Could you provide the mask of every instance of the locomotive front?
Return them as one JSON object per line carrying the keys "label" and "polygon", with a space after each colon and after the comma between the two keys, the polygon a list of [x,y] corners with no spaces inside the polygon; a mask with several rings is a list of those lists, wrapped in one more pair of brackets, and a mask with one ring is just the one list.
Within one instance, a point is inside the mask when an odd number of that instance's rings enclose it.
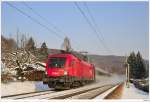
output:
{"label": "locomotive front", "polygon": [[70,87],[69,84],[71,84],[67,81],[69,81],[68,78],[69,78],[68,73],[68,65],[70,57],[69,55],[65,54],[57,54],[55,55],[50,55],[48,58],[48,60],[46,66],[46,75],[44,79],[43,78],[43,83],[45,84],[49,84],[47,85],[51,88],[56,88],[60,89],[66,87],[64,88]]}

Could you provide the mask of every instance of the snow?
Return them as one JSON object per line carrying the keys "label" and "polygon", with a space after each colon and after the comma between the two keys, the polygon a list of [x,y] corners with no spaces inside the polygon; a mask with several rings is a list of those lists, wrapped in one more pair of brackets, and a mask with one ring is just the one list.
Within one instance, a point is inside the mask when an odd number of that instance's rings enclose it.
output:
{"label": "snow", "polygon": [[1,60],[1,71],[3,72],[5,69],[6,68],[5,63],[4,64]]}
{"label": "snow", "polygon": [[[127,86],[124,84],[122,92],[122,96],[121,99],[148,99],[149,97],[149,93],[143,91],[136,88],[135,87],[134,85],[130,83],[130,87],[128,89]],[[113,75],[113,76],[110,77],[112,78],[107,79],[107,77],[103,78],[98,76],[99,78],[97,79],[99,79],[97,83],[99,82],[103,83],[103,82],[107,83],[111,83],[122,82],[126,79],[125,78],[124,76]],[[104,98],[107,94],[113,90],[115,88],[111,88],[113,89],[108,90],[108,93],[107,91],[104,93],[96,97],[95,99],[100,99]]]}
{"label": "snow", "polygon": [[23,82],[11,82],[6,84],[2,83],[1,84],[1,96],[3,96],[17,94],[25,93],[30,92],[41,91],[45,90],[49,90],[51,89],[47,87],[49,86],[43,84],[42,81],[36,81],[38,82],[30,81],[25,81]]}
{"label": "snow", "polygon": [[27,64],[28,67],[31,67],[39,71],[45,71],[45,69],[46,63],[36,62],[38,63],[32,64]]}
{"label": "snow", "polygon": [[43,67],[39,65],[36,66],[38,67],[34,69],[37,69],[39,71],[45,71],[45,67]]}
{"label": "snow", "polygon": [[43,82],[41,80],[40,82],[36,82],[35,85],[35,90],[37,91],[41,91],[48,90],[49,89],[48,85],[43,84]]}
{"label": "snow", "polygon": [[149,97],[149,93],[147,93],[143,91],[136,88],[135,87],[133,84],[130,84],[130,86],[128,89],[126,85],[124,85],[124,87],[122,95],[122,99],[148,99]]}
{"label": "snow", "polygon": [[[26,81],[22,82],[16,81],[18,82],[11,82],[6,84],[2,83],[1,84],[1,96],[10,95],[23,93],[30,92],[41,91],[45,90],[49,90],[51,88],[48,88],[48,86],[43,84],[43,82],[41,81]],[[112,82],[115,83],[119,81],[122,81],[124,78],[121,76],[113,75],[112,77],[104,76],[97,76],[96,78],[97,82],[95,82],[101,84],[112,83]]]}
{"label": "snow", "polygon": [[46,66],[46,63],[40,62],[36,62],[36,64],[39,64],[43,66]]}

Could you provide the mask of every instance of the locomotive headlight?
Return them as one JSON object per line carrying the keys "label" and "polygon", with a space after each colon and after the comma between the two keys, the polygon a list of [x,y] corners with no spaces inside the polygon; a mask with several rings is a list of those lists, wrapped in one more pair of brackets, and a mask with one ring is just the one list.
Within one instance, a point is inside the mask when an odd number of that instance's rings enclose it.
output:
{"label": "locomotive headlight", "polygon": [[65,75],[69,74],[68,73],[65,69],[64,74]]}
{"label": "locomotive headlight", "polygon": [[47,75],[47,71],[45,71],[45,75]]}

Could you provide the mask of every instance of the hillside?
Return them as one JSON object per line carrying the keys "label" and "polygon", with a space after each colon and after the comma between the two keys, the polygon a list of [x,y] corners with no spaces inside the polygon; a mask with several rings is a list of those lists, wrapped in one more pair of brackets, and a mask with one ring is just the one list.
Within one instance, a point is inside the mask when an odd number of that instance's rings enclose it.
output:
{"label": "hillside", "polygon": [[89,55],[90,61],[92,63],[97,67],[98,67],[105,70],[106,71],[110,72],[110,73],[125,74],[125,66],[124,68],[125,57],[121,56],[115,56],[111,55],[107,56],[101,55]]}

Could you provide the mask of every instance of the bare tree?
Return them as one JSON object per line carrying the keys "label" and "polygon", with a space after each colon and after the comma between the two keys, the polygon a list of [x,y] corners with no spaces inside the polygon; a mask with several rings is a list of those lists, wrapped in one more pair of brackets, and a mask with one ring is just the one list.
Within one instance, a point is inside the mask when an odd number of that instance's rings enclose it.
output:
{"label": "bare tree", "polygon": [[68,37],[65,37],[63,44],[62,43],[61,49],[66,50],[68,52],[72,51],[71,45],[70,41]]}
{"label": "bare tree", "polygon": [[19,47],[19,29],[17,29],[16,38],[17,46],[17,50]]}
{"label": "bare tree", "polygon": [[12,38],[5,38],[2,34],[1,36],[1,43],[2,49],[1,47],[2,53],[3,53],[7,51],[10,51],[8,52],[15,50],[17,47],[17,45],[14,39]]}
{"label": "bare tree", "polygon": [[19,32],[19,29],[17,29],[16,36],[17,49],[22,48],[24,49],[26,44],[27,44],[27,37],[25,36],[28,36],[24,33]]}

